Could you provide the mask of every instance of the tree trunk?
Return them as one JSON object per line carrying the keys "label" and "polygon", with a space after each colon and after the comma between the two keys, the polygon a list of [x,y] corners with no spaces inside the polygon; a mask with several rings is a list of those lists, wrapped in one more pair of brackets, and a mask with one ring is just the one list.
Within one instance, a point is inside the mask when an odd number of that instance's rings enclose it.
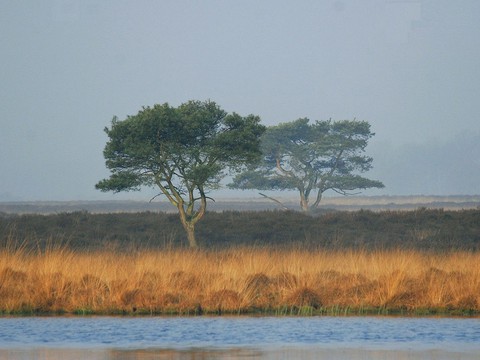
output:
{"label": "tree trunk", "polygon": [[310,210],[308,198],[303,192],[304,191],[300,191],[300,205],[302,209],[303,212],[309,212]]}
{"label": "tree trunk", "polygon": [[181,222],[186,232],[188,241],[190,248],[197,248],[198,246],[195,235],[195,226],[198,221],[202,218],[205,213],[206,201],[202,195],[202,199],[200,209],[195,213],[194,213],[192,204],[189,204],[186,211],[183,202],[179,202],[177,206]]}
{"label": "tree trunk", "polygon": [[189,189],[189,201],[185,209],[185,203],[179,194],[178,198],[177,196],[178,201],[176,204],[181,222],[187,234],[187,238],[189,243],[190,248],[197,248],[198,246],[195,236],[195,225],[205,214],[207,205],[206,198],[203,188],[199,187],[198,189],[201,195],[200,200],[200,204],[199,209],[195,212],[194,207],[195,199],[193,195],[193,189]]}
{"label": "tree trunk", "polygon": [[180,216],[181,222],[187,234],[187,238],[190,248],[197,248],[198,246],[195,236],[195,225],[192,220],[188,220],[184,212],[179,209]]}
{"label": "tree trunk", "polygon": [[186,227],[184,224],[184,227],[187,233],[187,237],[189,244],[190,248],[196,248],[198,247],[195,236],[194,225],[190,224],[187,223]]}
{"label": "tree trunk", "polygon": [[313,205],[314,208],[317,209],[318,209],[320,203],[322,199],[322,195],[323,193],[321,189],[318,190],[318,191],[316,200],[314,204]]}

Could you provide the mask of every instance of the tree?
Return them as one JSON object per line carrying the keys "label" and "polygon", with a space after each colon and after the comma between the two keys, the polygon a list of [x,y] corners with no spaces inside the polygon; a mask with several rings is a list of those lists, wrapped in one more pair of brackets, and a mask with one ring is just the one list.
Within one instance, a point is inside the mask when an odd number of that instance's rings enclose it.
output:
{"label": "tree", "polygon": [[109,138],[104,150],[107,168],[111,171],[110,177],[97,183],[96,188],[102,191],[121,191],[140,190],[142,186],[158,187],[160,191],[177,209],[191,247],[197,247],[195,236],[195,225],[204,215],[207,207],[208,191],[218,188],[220,180],[226,175],[227,171],[239,171],[260,157],[260,138],[265,129],[257,116],[251,115],[243,117],[235,113],[228,114],[213,102],[190,101],[175,108],[167,104],[144,107],[137,114],[120,121],[114,116],[110,128],[104,128]]}
{"label": "tree", "polygon": [[[343,195],[351,195],[352,190],[385,187],[380,181],[370,180],[358,175],[371,169],[372,165],[372,158],[363,154],[370,138],[374,135],[370,130],[370,123],[363,121],[317,121],[309,125],[309,119],[303,118],[295,121],[274,126],[268,128],[262,137],[261,147],[263,155],[261,162],[236,176],[228,187],[240,189],[277,190],[298,190],[300,195],[300,205],[303,211],[309,211],[313,208],[317,208],[325,191],[332,190]],[[312,195],[316,196],[311,204],[310,200]]]}

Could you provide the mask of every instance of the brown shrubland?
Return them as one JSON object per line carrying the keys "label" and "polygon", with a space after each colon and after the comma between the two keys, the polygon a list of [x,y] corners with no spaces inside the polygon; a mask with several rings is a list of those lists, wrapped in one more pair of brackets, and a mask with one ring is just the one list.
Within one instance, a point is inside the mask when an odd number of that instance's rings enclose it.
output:
{"label": "brown shrubland", "polygon": [[377,311],[383,313],[406,312],[469,312],[477,315],[480,311],[480,252],[451,251],[444,253],[423,252],[411,250],[366,251],[354,250],[324,250],[256,248],[232,248],[224,250],[197,251],[183,250],[139,250],[128,253],[107,251],[80,252],[61,247],[35,251],[8,247],[0,251],[0,312],[4,314],[21,313],[88,313],[111,314],[128,313],[176,314],[243,313],[256,312],[286,314],[308,313],[307,309],[314,313],[357,312]]}

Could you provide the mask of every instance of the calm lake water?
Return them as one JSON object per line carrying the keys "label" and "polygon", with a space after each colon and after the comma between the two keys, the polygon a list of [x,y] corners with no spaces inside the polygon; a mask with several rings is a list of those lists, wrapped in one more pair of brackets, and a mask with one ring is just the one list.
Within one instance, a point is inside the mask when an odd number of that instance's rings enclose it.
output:
{"label": "calm lake water", "polygon": [[27,317],[23,318],[0,318],[0,359],[209,359],[409,359],[480,359],[480,319],[438,318],[352,317]]}

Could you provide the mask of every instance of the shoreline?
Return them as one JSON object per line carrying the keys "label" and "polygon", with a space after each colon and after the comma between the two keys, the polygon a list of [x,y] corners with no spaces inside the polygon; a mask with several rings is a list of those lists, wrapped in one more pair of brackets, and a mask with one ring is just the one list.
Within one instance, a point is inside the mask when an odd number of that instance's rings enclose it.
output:
{"label": "shoreline", "polygon": [[401,309],[393,309],[375,308],[365,309],[357,308],[315,309],[308,307],[294,309],[290,308],[286,309],[260,309],[246,310],[238,312],[222,311],[206,311],[195,309],[191,311],[171,311],[167,312],[155,311],[153,312],[147,309],[138,309],[134,311],[129,311],[122,309],[113,309],[110,311],[93,311],[86,309],[79,309],[71,311],[45,312],[28,311],[10,312],[0,312],[0,318],[49,317],[123,317],[127,318],[136,317],[140,318],[149,317],[232,317],[236,318],[247,317],[276,317],[280,318],[297,317],[358,317],[429,318],[480,318],[480,311],[468,309],[454,309],[450,310],[440,309],[421,309],[413,311],[408,311]]}

